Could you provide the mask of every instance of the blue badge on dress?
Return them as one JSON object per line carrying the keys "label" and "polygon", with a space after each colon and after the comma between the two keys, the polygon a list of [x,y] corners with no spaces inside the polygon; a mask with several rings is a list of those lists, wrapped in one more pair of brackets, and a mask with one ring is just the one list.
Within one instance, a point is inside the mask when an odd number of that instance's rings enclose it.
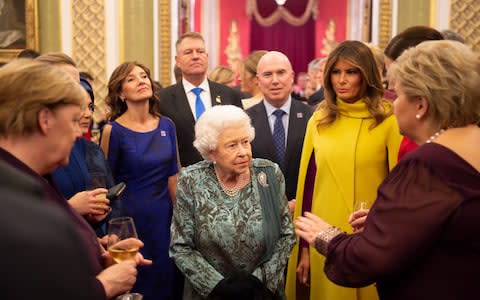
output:
{"label": "blue badge on dress", "polygon": [[267,181],[267,177],[266,173],[262,171],[263,172],[261,172],[257,175],[257,179],[261,186],[266,187],[268,187],[269,186]]}
{"label": "blue badge on dress", "polygon": [[161,129],[160,134],[163,138],[164,137],[166,136],[166,131],[162,130]]}

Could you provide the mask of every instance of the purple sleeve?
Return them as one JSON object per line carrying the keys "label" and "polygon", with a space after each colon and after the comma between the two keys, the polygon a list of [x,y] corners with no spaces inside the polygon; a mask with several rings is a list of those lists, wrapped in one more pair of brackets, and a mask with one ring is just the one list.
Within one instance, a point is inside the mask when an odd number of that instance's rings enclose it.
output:
{"label": "purple sleeve", "polygon": [[[316,170],[315,157],[313,152],[309,161],[309,163],[305,180],[303,197],[302,208],[302,216],[306,211],[310,212],[312,207],[312,200],[315,181],[316,174]],[[308,242],[300,238],[300,248],[304,248],[308,247]]]}

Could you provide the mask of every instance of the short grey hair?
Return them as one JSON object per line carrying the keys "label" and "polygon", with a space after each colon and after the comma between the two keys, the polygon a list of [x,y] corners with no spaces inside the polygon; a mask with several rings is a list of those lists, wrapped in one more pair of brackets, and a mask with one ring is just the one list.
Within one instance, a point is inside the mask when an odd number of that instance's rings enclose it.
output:
{"label": "short grey hair", "polygon": [[251,121],[248,115],[239,107],[231,105],[217,105],[205,111],[195,125],[195,139],[193,143],[194,146],[205,160],[210,160],[209,153],[217,149],[218,143],[218,139],[222,132],[226,129],[233,126],[239,125],[244,127],[249,136],[250,143],[255,138],[255,131],[251,124]]}

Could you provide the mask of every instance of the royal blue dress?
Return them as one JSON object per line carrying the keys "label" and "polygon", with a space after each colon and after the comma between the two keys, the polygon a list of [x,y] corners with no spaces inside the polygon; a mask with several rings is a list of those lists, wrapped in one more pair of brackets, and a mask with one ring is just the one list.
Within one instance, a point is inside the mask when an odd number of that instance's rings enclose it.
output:
{"label": "royal blue dress", "polygon": [[115,180],[125,182],[127,187],[124,193],[123,202],[127,215],[133,216],[139,238],[145,243],[141,251],[145,258],[153,260],[153,266],[138,266],[137,282],[131,291],[143,294],[145,300],[170,299],[173,292],[174,270],[174,262],[169,256],[170,228],[172,213],[172,204],[168,189],[168,178],[177,173],[179,169],[175,128],[174,123],[166,117],[161,117],[157,128],[149,132],[136,132],[124,127],[115,121],[111,122],[112,128],[109,144],[108,159]]}

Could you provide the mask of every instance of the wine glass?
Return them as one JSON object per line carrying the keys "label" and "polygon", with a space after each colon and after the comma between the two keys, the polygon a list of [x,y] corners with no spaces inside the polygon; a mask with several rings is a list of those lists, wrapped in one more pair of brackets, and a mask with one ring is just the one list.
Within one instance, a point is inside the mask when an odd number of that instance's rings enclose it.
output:
{"label": "wine glass", "polygon": [[366,201],[357,201],[355,204],[354,208],[354,212],[362,210],[368,210],[369,208],[369,203]]}
{"label": "wine glass", "polygon": [[[139,250],[138,244],[134,243],[131,239],[138,239],[138,238],[133,218],[129,217],[112,218],[108,223],[107,248],[113,260],[117,263],[134,258]],[[128,292],[117,297],[116,300],[139,300],[143,298],[142,294]]]}

